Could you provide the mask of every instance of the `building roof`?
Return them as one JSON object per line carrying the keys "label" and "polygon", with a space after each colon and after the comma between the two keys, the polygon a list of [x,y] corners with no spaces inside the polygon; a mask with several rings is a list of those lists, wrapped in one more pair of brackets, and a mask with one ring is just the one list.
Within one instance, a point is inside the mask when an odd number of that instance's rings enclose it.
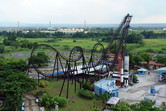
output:
{"label": "building roof", "polygon": [[103,79],[102,79],[94,83],[95,86],[103,89],[109,92],[116,91],[120,90],[119,89],[119,87],[115,85],[115,80],[106,78],[105,78]]}
{"label": "building roof", "polygon": [[107,104],[114,105],[115,105],[119,102],[120,98],[115,97],[111,97],[107,102]]}
{"label": "building roof", "polygon": [[160,68],[156,70],[153,71],[155,72],[166,72],[166,67],[161,67],[163,68]]}
{"label": "building roof", "polygon": [[152,65],[164,66],[164,64],[157,63],[154,61],[150,61],[149,64]]}
{"label": "building roof", "polygon": [[142,68],[141,68],[136,71],[148,71],[146,69]]}
{"label": "building roof", "polygon": [[68,33],[73,33],[80,32],[84,32],[84,29],[73,29],[75,28],[71,29],[69,29],[65,28],[67,29],[60,29],[56,30],[59,32]]}

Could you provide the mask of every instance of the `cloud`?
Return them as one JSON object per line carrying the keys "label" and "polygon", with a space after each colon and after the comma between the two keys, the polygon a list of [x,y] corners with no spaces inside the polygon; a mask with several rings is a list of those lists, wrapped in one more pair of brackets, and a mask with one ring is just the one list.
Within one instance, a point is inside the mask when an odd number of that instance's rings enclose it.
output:
{"label": "cloud", "polygon": [[165,6],[166,2],[165,0],[132,0],[1,0],[0,3],[0,9],[1,17],[0,22],[3,21],[18,21],[18,20],[25,23],[46,23],[50,20],[55,24],[83,24],[83,22],[86,18],[87,23],[92,24],[102,24],[119,23],[122,19],[127,13],[131,13],[133,16],[132,23],[161,23],[166,22],[165,16],[166,14],[165,10],[166,8]]}

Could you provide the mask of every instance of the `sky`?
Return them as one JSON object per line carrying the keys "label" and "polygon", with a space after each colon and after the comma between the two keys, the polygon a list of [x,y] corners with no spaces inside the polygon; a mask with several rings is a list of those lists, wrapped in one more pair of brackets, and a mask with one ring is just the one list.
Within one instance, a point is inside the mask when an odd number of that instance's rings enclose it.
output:
{"label": "sky", "polygon": [[6,22],[10,23],[11,22],[15,22],[19,21],[21,23],[34,23],[47,24],[51,20],[52,25],[53,24],[83,24],[86,19],[86,24],[115,24],[120,23],[124,16],[128,13],[132,15],[133,15],[133,17],[131,23],[166,23],[166,0],[0,0],[0,22]]}

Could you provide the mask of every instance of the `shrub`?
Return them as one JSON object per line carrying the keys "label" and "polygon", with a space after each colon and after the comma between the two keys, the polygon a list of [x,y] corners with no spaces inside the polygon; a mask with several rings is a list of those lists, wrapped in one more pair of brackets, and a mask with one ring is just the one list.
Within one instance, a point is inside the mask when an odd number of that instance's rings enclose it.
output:
{"label": "shrub", "polygon": [[145,52],[150,52],[151,53],[155,52],[153,49],[149,48],[150,49],[146,49]]}
{"label": "shrub", "polygon": [[91,83],[89,82],[84,82],[82,85],[83,88],[89,90],[90,90]]}
{"label": "shrub", "polygon": [[92,99],[95,97],[95,94],[88,90],[82,89],[81,88],[78,92],[79,95],[85,98]]}
{"label": "shrub", "polygon": [[52,100],[52,101],[56,102],[54,101],[58,102],[60,107],[62,107],[66,106],[68,102],[66,98],[55,96],[57,97],[53,97]]}
{"label": "shrub", "polygon": [[46,111],[47,111],[51,108],[53,104],[51,103],[53,103],[51,97],[52,99],[51,95],[47,94],[49,93],[44,93],[42,96],[41,100],[39,102],[40,105],[45,107]]}
{"label": "shrub", "polygon": [[94,91],[94,84],[91,84],[90,87],[89,91],[90,89],[90,91]]}
{"label": "shrub", "polygon": [[38,91],[37,93],[36,91],[35,97],[37,97],[41,96],[45,93],[48,93],[45,91]]}
{"label": "shrub", "polygon": [[38,85],[35,85],[34,88],[34,90],[37,90],[39,88]]}
{"label": "shrub", "polygon": [[[55,107],[55,102],[58,102],[60,107],[65,107],[63,106],[67,105],[68,102],[66,98],[60,97],[54,97],[56,96],[53,97],[49,94],[48,93],[44,93],[42,96],[40,101],[39,102],[40,105],[44,107],[45,107],[46,111],[50,110],[52,108],[50,107]],[[38,93],[42,93],[44,92],[40,92]]]}
{"label": "shrub", "polygon": [[133,78],[133,82],[136,83],[137,83],[137,79],[138,80],[136,75],[134,73]]}
{"label": "shrub", "polygon": [[39,86],[44,88],[48,85],[48,81],[39,81]]}

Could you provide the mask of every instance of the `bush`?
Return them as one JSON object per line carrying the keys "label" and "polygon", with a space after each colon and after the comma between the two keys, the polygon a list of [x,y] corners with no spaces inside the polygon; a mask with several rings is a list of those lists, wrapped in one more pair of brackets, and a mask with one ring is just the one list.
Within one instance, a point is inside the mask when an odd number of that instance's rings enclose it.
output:
{"label": "bush", "polygon": [[150,49],[146,49],[145,52],[147,52],[151,53],[155,52],[153,49],[149,48]]}
{"label": "bush", "polygon": [[66,106],[68,102],[66,98],[55,96],[57,97],[53,97],[52,99],[55,103],[55,101],[58,102],[60,107],[62,107]]}
{"label": "bush", "polygon": [[83,88],[89,90],[90,90],[91,83],[89,82],[84,82],[82,85]]}
{"label": "bush", "polygon": [[46,111],[48,111],[52,106],[53,105],[54,105],[52,101],[52,99],[51,95],[47,94],[49,93],[44,93],[42,96],[41,100],[39,102],[40,105],[44,107],[45,107]]}
{"label": "bush", "polygon": [[133,82],[136,83],[137,83],[137,79],[138,80],[136,75],[134,73],[133,78]]}
{"label": "bush", "polygon": [[[56,96],[53,97],[49,94],[48,93],[44,93],[42,96],[40,101],[39,102],[40,105],[44,107],[45,107],[46,111],[50,110],[52,107],[55,107],[55,102],[58,102],[60,107],[65,107],[63,106],[67,105],[68,102],[66,98],[60,97],[54,97]],[[41,93],[43,92],[38,92]]]}
{"label": "bush", "polygon": [[39,86],[44,88],[48,85],[48,81],[39,81]]}
{"label": "bush", "polygon": [[90,89],[90,91],[94,91],[94,84],[91,84],[90,87],[89,91]]}
{"label": "bush", "polygon": [[35,97],[41,97],[44,93],[48,93],[45,91],[38,91],[37,93],[36,91]]}
{"label": "bush", "polygon": [[86,98],[91,99],[93,99],[95,96],[95,94],[88,90],[82,89],[81,88],[78,92],[79,95]]}

